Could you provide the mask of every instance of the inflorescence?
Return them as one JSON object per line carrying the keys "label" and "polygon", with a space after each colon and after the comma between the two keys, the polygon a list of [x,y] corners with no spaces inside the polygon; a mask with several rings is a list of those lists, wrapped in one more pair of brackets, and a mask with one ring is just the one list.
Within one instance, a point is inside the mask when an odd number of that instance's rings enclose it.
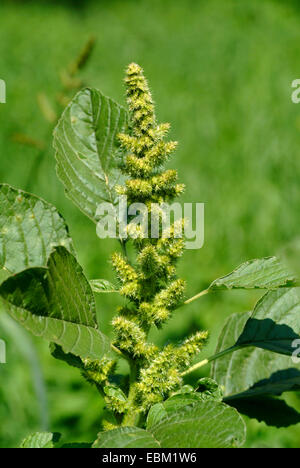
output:
{"label": "inflorescence", "polygon": [[[181,372],[201,350],[207,339],[207,332],[199,332],[184,341],[180,346],[168,345],[160,350],[153,344],[147,342],[147,336],[151,326],[161,327],[171,316],[173,311],[182,303],[186,282],[176,277],[176,263],[184,249],[184,241],[176,235],[178,228],[183,226],[184,220],[178,220],[170,227],[167,238],[161,231],[157,238],[144,237],[142,232],[138,233],[132,241],[136,250],[136,260],[134,264],[130,263],[126,255],[115,253],[112,257],[112,264],[121,284],[120,293],[126,300],[126,304],[118,309],[118,313],[112,322],[115,336],[113,345],[127,358],[135,372],[136,379],[132,384],[127,403],[111,397],[114,393],[105,392],[105,397],[109,408],[116,412],[125,414],[124,420],[128,422],[126,414],[133,411],[137,413],[147,411],[151,405],[164,399],[181,384]],[[184,185],[177,182],[177,170],[164,170],[164,166],[177,146],[177,142],[164,140],[171,126],[167,123],[161,124],[156,123],[153,100],[142,69],[139,65],[132,63],[127,68],[125,81],[130,120],[128,132],[117,135],[123,155],[121,171],[127,176],[125,184],[117,187],[117,194],[127,196],[128,204],[141,202],[147,205],[149,217],[153,205],[170,202],[184,191]],[[115,369],[115,364],[105,361],[103,369],[99,369],[99,378],[92,364],[85,370],[90,379],[100,386],[102,378],[108,386],[108,374]]]}

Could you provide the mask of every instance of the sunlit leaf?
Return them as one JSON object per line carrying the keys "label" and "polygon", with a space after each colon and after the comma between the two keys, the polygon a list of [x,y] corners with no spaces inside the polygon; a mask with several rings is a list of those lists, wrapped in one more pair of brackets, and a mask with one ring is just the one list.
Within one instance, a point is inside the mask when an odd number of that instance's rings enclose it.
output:
{"label": "sunlit leaf", "polygon": [[245,262],[238,267],[232,272],[223,277],[217,279],[210,285],[210,289],[274,289],[280,287],[290,287],[296,284],[296,280],[295,275],[288,270],[276,257],[265,257],[267,258],[256,259]]}
{"label": "sunlit leaf", "polygon": [[72,251],[72,241],[70,237],[64,220],[54,206],[33,195],[17,189],[3,183],[0,187],[0,283],[12,274],[18,273],[26,268],[33,267],[46,266],[49,255],[55,246],[63,246]]}
{"label": "sunlit leaf", "polygon": [[75,258],[63,247],[59,247],[50,255],[47,268],[30,268],[6,280],[0,287],[0,294],[6,307],[11,315],[15,319],[34,334],[62,346],[64,352],[85,358],[99,359],[109,350],[109,339],[98,330],[96,318],[94,297],[88,282]]}
{"label": "sunlit leaf", "polygon": [[77,94],[65,110],[54,132],[54,144],[56,151],[57,173],[65,188],[66,194],[84,214],[94,221],[97,221],[96,212],[100,203],[104,201],[114,203],[116,196],[114,188],[121,175],[119,168],[117,135],[125,130],[127,123],[127,113],[125,109],[111,99],[101,94],[98,90],[86,88]]}

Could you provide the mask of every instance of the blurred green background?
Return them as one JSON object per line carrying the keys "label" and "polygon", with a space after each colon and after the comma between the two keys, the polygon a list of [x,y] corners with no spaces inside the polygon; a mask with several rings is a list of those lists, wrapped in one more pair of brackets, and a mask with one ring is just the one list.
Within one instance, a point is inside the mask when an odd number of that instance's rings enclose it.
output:
{"label": "blurred green background", "polygon": [[[172,122],[172,138],[181,143],[169,166],[178,167],[181,181],[188,187],[182,201],[205,201],[205,246],[199,251],[187,251],[179,266],[180,273],[188,282],[188,296],[197,293],[218,276],[225,274],[246,259],[276,254],[300,234],[300,107],[291,102],[291,82],[300,75],[300,3],[296,0],[209,0],[154,0],[16,1],[0,0],[0,77],[7,83],[7,104],[0,106],[0,181],[31,191],[56,205],[67,221],[81,262],[88,278],[113,278],[108,256],[116,246],[112,241],[97,239],[94,226],[65,198],[61,184],[56,178],[49,123],[44,120],[37,104],[37,94],[44,91],[52,102],[61,88],[60,73],[76,56],[91,34],[96,38],[96,47],[87,65],[80,75],[83,82],[124,103],[123,73],[127,64],[133,60],[143,66],[153,92],[159,120]],[[78,372],[50,357],[47,344],[35,339],[0,312],[0,337],[7,341],[7,364],[0,367],[0,447],[16,446],[31,431],[49,429],[63,433],[63,442],[93,441],[99,429],[103,403],[95,390],[82,380]],[[159,343],[178,340],[195,329],[208,328],[211,334],[210,344],[203,357],[213,352],[220,328],[230,313],[252,309],[258,294],[237,292],[210,295],[177,312],[161,334],[152,338]],[[277,429],[247,419],[248,431],[247,447],[300,447],[300,425]],[[102,295],[98,300],[99,323],[109,333],[111,317],[120,300],[115,296]],[[38,171],[32,174],[31,169],[43,152],[36,148],[16,142],[16,133],[47,141],[48,146]],[[289,397],[299,409],[300,398],[295,394]]]}

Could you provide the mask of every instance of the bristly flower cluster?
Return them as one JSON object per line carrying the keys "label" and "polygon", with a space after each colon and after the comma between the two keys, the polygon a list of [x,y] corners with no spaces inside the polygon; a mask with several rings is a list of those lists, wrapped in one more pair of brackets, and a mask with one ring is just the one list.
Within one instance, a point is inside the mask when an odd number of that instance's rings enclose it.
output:
{"label": "bristly flower cluster", "polygon": [[[147,335],[151,326],[159,327],[170,318],[172,311],[178,307],[183,299],[185,284],[183,280],[176,277],[176,262],[183,252],[184,246],[183,240],[177,236],[178,228],[182,228],[184,220],[178,220],[169,228],[168,236],[163,235],[161,218],[159,218],[159,235],[155,238],[148,238],[141,232],[136,235],[133,241],[137,253],[135,263],[131,264],[126,256],[116,253],[112,256],[112,263],[121,284],[120,292],[127,300],[127,305],[121,307],[113,321],[115,336],[114,346],[122,352],[134,366],[137,378],[134,384],[134,397],[124,405],[124,412],[135,411],[145,411],[154,403],[163,399],[181,383],[180,372],[202,348],[207,338],[206,332],[196,334],[177,347],[169,345],[162,350],[147,342]],[[171,201],[183,192],[184,185],[177,183],[177,170],[164,170],[164,165],[178,144],[173,141],[164,141],[170,127],[169,124],[157,124],[154,111],[154,104],[147,82],[139,65],[133,63],[128,66],[125,81],[130,118],[129,133],[118,134],[119,142],[124,155],[121,169],[127,177],[125,185],[117,187],[117,194],[127,196],[128,204],[143,202],[148,207],[147,216],[160,216],[159,213],[152,213],[153,206]]]}

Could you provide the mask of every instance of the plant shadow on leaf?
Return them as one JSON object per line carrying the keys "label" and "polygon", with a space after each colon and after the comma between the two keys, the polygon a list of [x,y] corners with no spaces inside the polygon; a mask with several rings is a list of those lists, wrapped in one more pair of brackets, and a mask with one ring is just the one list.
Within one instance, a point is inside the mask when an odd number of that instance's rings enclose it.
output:
{"label": "plant shadow on leaf", "polygon": [[300,414],[293,408],[287,405],[286,401],[271,397],[252,397],[248,398],[240,398],[229,400],[225,399],[226,403],[238,410],[238,412],[251,418],[255,418],[260,422],[264,422],[268,425],[278,427],[286,427],[300,423]]}
{"label": "plant shadow on leaf", "polygon": [[285,355],[291,355],[295,349],[291,346],[293,341],[300,338],[299,334],[294,331],[291,327],[285,324],[278,324],[270,318],[260,320],[252,318],[250,318],[247,322],[241,334],[235,344],[235,346],[254,346]]}
{"label": "plant shadow on leaf", "polygon": [[247,390],[243,392],[230,396],[226,400],[228,401],[232,399],[248,398],[253,396],[257,397],[261,395],[274,395],[278,396],[287,391],[295,391],[300,390],[300,370],[296,368],[288,368],[286,369],[280,370],[273,373],[269,378],[261,380],[257,382]]}
{"label": "plant shadow on leaf", "polygon": [[295,368],[290,368],[275,372],[267,379],[260,380],[247,390],[238,394],[229,397],[224,399],[226,403],[235,408],[241,413],[251,418],[256,418],[259,422],[263,421],[268,425],[279,427],[287,427],[296,424],[300,422],[300,414],[293,408],[287,405],[285,401],[272,397],[281,395],[284,391],[294,391],[300,389],[300,371]]}

